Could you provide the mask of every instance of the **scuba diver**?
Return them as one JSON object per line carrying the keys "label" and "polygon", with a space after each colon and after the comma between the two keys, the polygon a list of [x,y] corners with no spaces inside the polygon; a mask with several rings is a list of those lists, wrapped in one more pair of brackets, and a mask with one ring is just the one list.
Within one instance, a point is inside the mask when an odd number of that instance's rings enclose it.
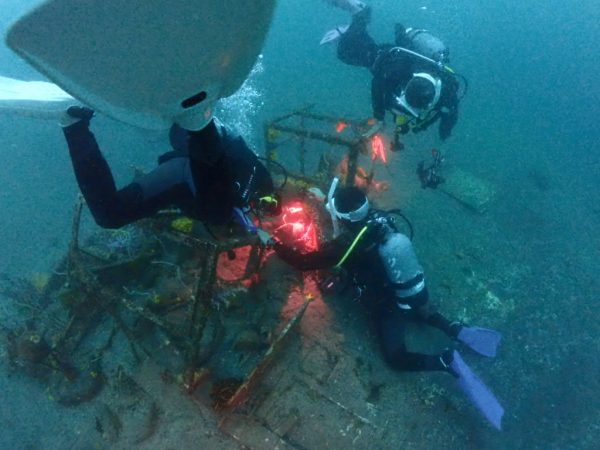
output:
{"label": "scuba diver", "polygon": [[356,187],[344,187],[337,189],[338,181],[336,177],[330,189],[326,206],[330,213],[334,224],[334,239],[323,244],[319,250],[305,253],[274,240],[261,231],[259,235],[266,245],[271,245],[281,259],[299,270],[333,269],[337,275],[324,282],[322,287],[329,289],[340,278],[347,280],[347,287],[336,290],[359,299],[372,314],[385,361],[394,369],[401,371],[445,371],[457,377],[461,386],[492,423],[499,429],[503,410],[493,395],[470,370],[456,350],[447,349],[435,355],[412,352],[405,345],[405,333],[407,322],[412,321],[423,323],[439,329],[452,339],[462,342],[475,351],[489,357],[494,357],[502,335],[493,330],[469,326],[457,321],[450,321],[430,306],[425,275],[409,238],[398,231],[390,214],[370,208],[366,195]]}
{"label": "scuba diver", "polygon": [[380,124],[384,121],[386,110],[392,114],[396,128],[394,134],[396,138],[411,131],[416,133],[425,130],[439,119],[439,136],[443,141],[449,137],[458,119],[459,87],[459,78],[465,80],[446,65],[449,61],[449,50],[445,44],[426,30],[407,28],[400,24],[395,25],[395,44],[377,44],[366,30],[371,18],[371,8],[356,0],[325,0],[329,3],[352,13],[352,23],[348,26],[340,26],[325,35],[321,43],[337,41],[337,57],[346,64],[369,68],[372,75],[371,93],[373,116]]}
{"label": "scuba diver", "polygon": [[174,150],[161,156],[158,167],[122,188],[117,189],[110,169],[100,150],[96,140],[88,126],[95,112],[87,107],[71,106],[66,111],[61,122],[78,184],[97,224],[105,228],[118,228],[143,218],[150,217],[163,208],[175,206],[188,216],[211,225],[225,225],[235,219],[249,231],[256,231],[247,214],[252,206],[272,206],[274,214],[278,203],[273,196],[274,188],[272,179],[268,171],[242,138],[233,134],[214,118],[201,131],[189,131],[174,125],[170,131],[170,140]]}

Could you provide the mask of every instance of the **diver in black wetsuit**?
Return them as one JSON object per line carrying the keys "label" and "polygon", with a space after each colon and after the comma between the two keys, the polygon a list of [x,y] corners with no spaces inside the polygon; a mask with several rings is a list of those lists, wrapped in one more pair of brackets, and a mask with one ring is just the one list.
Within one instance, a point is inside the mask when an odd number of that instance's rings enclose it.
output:
{"label": "diver in black wetsuit", "polygon": [[332,194],[327,205],[333,219],[342,222],[344,230],[337,238],[322,245],[320,250],[304,254],[277,241],[269,241],[279,257],[294,267],[301,270],[330,269],[344,270],[359,294],[361,300],[373,314],[385,359],[393,369],[407,371],[447,371],[451,373],[452,352],[448,350],[438,355],[431,355],[412,352],[406,349],[404,337],[407,321],[419,321],[439,329],[455,340],[463,327],[462,323],[449,321],[429,306],[424,274],[408,237],[396,231],[392,219],[382,213],[370,209],[367,197],[356,187],[343,187]]}
{"label": "diver in black wetsuit", "polygon": [[262,196],[271,196],[274,190],[271,176],[242,138],[234,135],[223,125],[212,119],[204,129],[192,132],[175,126],[170,131],[171,142],[175,150],[160,157],[158,167],[121,189],[117,189],[110,169],[100,150],[95,138],[89,129],[89,124],[94,112],[89,108],[73,106],[68,109],[63,120],[63,131],[66,138],[75,174],[80,188],[97,224],[105,228],[118,228],[142,218],[148,217],[167,207],[177,207],[185,214],[200,221],[215,225],[226,224],[235,218],[248,228],[252,227],[246,215],[248,205]]}
{"label": "diver in black wetsuit", "polygon": [[458,119],[458,97],[459,83],[453,71],[446,66],[448,59],[448,49],[440,40],[425,30],[407,29],[398,23],[395,28],[395,44],[377,44],[368,33],[366,28],[370,21],[371,7],[358,5],[353,8],[359,10],[352,15],[352,22],[346,31],[340,34],[337,49],[338,58],[344,63],[368,68],[373,75],[371,89],[373,117],[382,123],[386,110],[393,114],[396,127],[396,134],[405,134],[410,131],[418,132],[426,129],[439,119],[439,135],[441,139],[447,139]]}
{"label": "diver in black wetsuit", "polygon": [[[372,311],[384,356],[391,368],[402,371],[444,371],[456,377],[458,386],[496,429],[500,430],[504,409],[492,392],[468,366],[457,350],[447,349],[437,355],[410,352],[406,347],[404,340],[407,322],[414,321],[424,323],[439,329],[451,338],[457,340],[482,356],[495,357],[502,335],[495,330],[468,326],[459,322],[452,322],[431,308],[423,270],[417,259],[410,239],[397,230],[391,217],[384,213],[370,209],[368,200],[363,192],[354,187],[346,187],[336,191],[337,178],[330,189],[326,206],[332,216],[334,232],[338,237],[322,246],[320,250],[304,254],[298,250],[273,240],[266,232],[259,230],[258,234],[263,244],[273,246],[279,257],[298,269],[305,270],[333,268],[337,271],[345,270],[354,289],[353,295]],[[326,290],[333,281],[327,280],[322,285]],[[341,234],[339,225],[340,221],[344,230]],[[341,290],[342,295],[349,290]]]}

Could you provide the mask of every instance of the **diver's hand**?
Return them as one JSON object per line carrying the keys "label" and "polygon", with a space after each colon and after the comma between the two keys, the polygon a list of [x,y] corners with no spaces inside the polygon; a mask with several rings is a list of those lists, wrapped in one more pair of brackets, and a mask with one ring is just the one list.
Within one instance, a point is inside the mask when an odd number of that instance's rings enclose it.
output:
{"label": "diver's hand", "polygon": [[383,131],[385,125],[384,121],[383,121],[373,118],[368,121],[368,123],[369,127],[366,132],[363,133],[362,136],[363,139],[369,139],[377,133]]}
{"label": "diver's hand", "polygon": [[315,198],[318,201],[324,202],[326,199],[326,195],[322,192],[320,188],[316,187],[312,187],[307,190],[308,195]]}
{"label": "diver's hand", "polygon": [[88,107],[82,106],[75,106],[71,106],[66,110],[61,119],[60,124],[63,128],[68,127],[77,123],[82,122],[87,126],[94,115],[94,111]]}
{"label": "diver's hand", "polygon": [[275,244],[275,240],[273,238],[269,233],[261,229],[257,229],[257,234],[261,243],[264,247],[271,247]]}

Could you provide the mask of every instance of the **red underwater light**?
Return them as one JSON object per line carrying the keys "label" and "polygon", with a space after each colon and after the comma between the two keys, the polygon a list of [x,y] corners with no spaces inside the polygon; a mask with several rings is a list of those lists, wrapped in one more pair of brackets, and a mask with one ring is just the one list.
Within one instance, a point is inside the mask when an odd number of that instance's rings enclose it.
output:
{"label": "red underwater light", "polygon": [[371,160],[374,161],[379,158],[384,164],[387,164],[387,156],[385,147],[386,147],[385,143],[381,134],[375,134],[371,140]]}
{"label": "red underwater light", "polygon": [[304,252],[310,252],[318,249],[318,242],[316,226],[311,216],[306,210],[305,206],[299,201],[295,201],[282,207],[281,221],[279,225],[275,227],[274,234],[280,241],[287,245],[294,246]]}

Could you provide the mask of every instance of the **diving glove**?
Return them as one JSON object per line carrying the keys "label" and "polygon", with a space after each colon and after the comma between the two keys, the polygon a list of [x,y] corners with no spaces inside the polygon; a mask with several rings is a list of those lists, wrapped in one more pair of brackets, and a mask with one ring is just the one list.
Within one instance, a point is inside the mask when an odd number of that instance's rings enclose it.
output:
{"label": "diving glove", "polygon": [[360,136],[364,139],[370,139],[376,134],[384,130],[384,122],[377,119],[372,119],[368,121],[369,128]]}
{"label": "diving glove", "polygon": [[322,192],[320,188],[316,187],[312,187],[306,190],[309,196],[313,197],[317,200],[322,202],[326,201],[326,197],[324,193]]}

